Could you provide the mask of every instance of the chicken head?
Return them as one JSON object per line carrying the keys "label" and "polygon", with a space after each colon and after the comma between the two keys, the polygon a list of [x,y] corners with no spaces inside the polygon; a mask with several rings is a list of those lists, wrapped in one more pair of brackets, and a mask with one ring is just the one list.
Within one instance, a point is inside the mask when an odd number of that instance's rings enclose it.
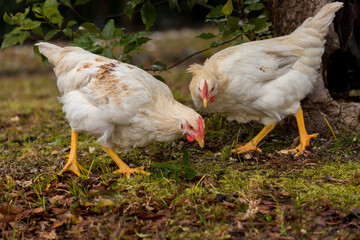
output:
{"label": "chicken head", "polygon": [[188,141],[192,142],[192,141],[196,140],[199,144],[202,149],[204,146],[204,124],[203,119],[199,116],[197,120],[196,121],[192,120],[193,119],[187,120],[185,119],[181,121],[181,125],[180,126],[184,134],[188,135],[187,136]]}

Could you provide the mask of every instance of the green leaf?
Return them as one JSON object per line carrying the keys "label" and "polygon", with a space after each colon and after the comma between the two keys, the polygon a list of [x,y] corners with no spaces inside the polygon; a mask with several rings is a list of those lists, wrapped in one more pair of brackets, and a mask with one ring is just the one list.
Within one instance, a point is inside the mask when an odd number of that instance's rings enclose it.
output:
{"label": "green leaf", "polygon": [[226,4],[224,6],[221,11],[225,16],[226,18],[229,14],[230,16],[233,10],[233,7],[232,0],[228,0]]}
{"label": "green leaf", "polygon": [[216,47],[222,44],[224,42],[220,41],[216,41],[211,43],[211,47]]}
{"label": "green leaf", "polygon": [[132,42],[130,43],[125,46],[124,53],[127,54],[136,49],[138,49],[137,43],[136,42]]}
{"label": "green leaf", "polygon": [[139,233],[135,230],[136,235],[140,238],[147,238],[151,236],[150,234],[145,234]]}
{"label": "green leaf", "polygon": [[26,31],[22,31],[18,34],[17,38],[18,36],[18,41],[20,44],[21,46],[25,40],[30,34],[30,32]]}
{"label": "green leaf", "polygon": [[72,38],[72,32],[71,28],[68,27],[64,29],[63,32],[67,37]]}
{"label": "green leaf", "polygon": [[131,2],[127,2],[125,6],[125,12],[130,19],[132,19],[132,14],[133,16],[134,9]]}
{"label": "green leaf", "polygon": [[190,167],[189,162],[189,156],[188,151],[184,148],[182,148],[183,156],[183,161],[185,173],[184,176],[187,180],[190,180],[196,176],[200,175],[194,170],[194,169]]}
{"label": "green leaf", "polygon": [[216,37],[217,36],[211,33],[201,33],[200,35],[196,36],[196,38],[207,39],[211,39]]}
{"label": "green leaf", "polygon": [[1,49],[3,49],[17,44],[18,43],[18,39],[17,35],[11,34],[6,34],[1,46]]}
{"label": "green leaf", "polygon": [[30,10],[30,7],[27,7],[24,12],[23,15],[22,19],[23,21],[29,12]]}
{"label": "green leaf", "polygon": [[223,5],[219,5],[217,6],[207,14],[206,18],[218,18],[224,16],[224,13],[222,11]]}
{"label": "green leaf", "polygon": [[144,2],[144,0],[132,0],[131,2],[133,10],[138,4],[140,4]]}
{"label": "green leaf", "polygon": [[150,40],[150,38],[144,37],[142,37],[136,36],[135,40],[130,42],[127,44],[125,46],[124,52],[127,54],[135,50],[139,53],[139,49],[142,44],[145,43]]}
{"label": "green leaf", "polygon": [[59,30],[54,29],[52,30],[51,30],[48,32],[47,33],[45,36],[44,40],[47,41],[49,41],[53,36],[59,32]]}
{"label": "green leaf", "polygon": [[155,23],[156,17],[156,11],[153,5],[149,2],[145,2],[142,6],[141,11],[141,16],[142,20],[145,25],[145,27],[147,30]]}
{"label": "green leaf", "polygon": [[30,32],[28,31],[22,31],[20,27],[15,27],[10,33],[6,34],[5,33],[4,39],[2,43],[1,48],[2,49],[15,45],[15,44],[20,43],[21,46],[25,40],[30,34]]}
{"label": "green leaf", "polygon": [[113,36],[115,31],[115,27],[114,20],[112,19],[110,19],[106,24],[104,27],[103,32],[105,39],[108,40]]}
{"label": "green leaf", "polygon": [[41,36],[45,36],[43,34],[43,29],[40,27],[36,27],[38,28],[31,29],[32,32]]}
{"label": "green leaf", "polygon": [[244,32],[252,31],[255,27],[256,26],[252,25],[251,25],[246,24],[242,25],[242,28]]}
{"label": "green leaf", "polygon": [[76,0],[75,4],[76,2],[76,5],[83,5],[91,1],[92,0]]}
{"label": "green leaf", "polygon": [[261,0],[245,0],[245,2],[244,3],[248,5],[251,4],[257,3]]}
{"label": "green leaf", "polygon": [[158,80],[166,84],[166,82],[164,78],[159,75],[153,75],[153,77],[154,77]]}
{"label": "green leaf", "polygon": [[188,180],[190,180],[199,175],[200,174],[193,169],[194,168],[187,167],[186,166],[185,171],[184,177]]}
{"label": "green leaf", "polygon": [[43,9],[39,3],[34,3],[32,7],[32,12],[34,12],[36,16],[36,17],[41,18],[43,14]]}
{"label": "green leaf", "polygon": [[268,26],[267,24],[267,20],[269,20],[265,17],[261,17],[263,18],[257,18],[254,23],[255,27],[254,26],[254,31],[258,31],[263,29]]}
{"label": "green leaf", "polygon": [[111,41],[110,44],[111,46],[115,47],[119,47],[120,45],[120,41],[114,40],[115,41]]}
{"label": "green leaf", "polygon": [[183,163],[185,167],[189,167],[189,155],[187,150],[185,149],[187,148],[182,148],[183,158]]}
{"label": "green leaf", "polygon": [[103,49],[101,46],[102,42],[98,41],[95,41],[97,37],[96,38],[97,34],[87,31],[83,31],[83,30],[79,32],[75,32],[73,35],[73,43],[78,46],[84,48],[84,49],[93,52],[91,53],[101,54],[103,53]]}
{"label": "green leaf", "polygon": [[84,22],[86,23],[81,24],[81,27],[84,28],[80,31],[84,32],[88,32],[93,34],[95,36],[93,37],[101,38],[103,39],[104,37],[102,31],[98,28],[92,23],[88,22]]}
{"label": "green leaf", "polygon": [[227,28],[228,26],[229,30],[234,31],[238,30],[240,26],[239,27],[239,23],[240,19],[237,17],[230,17],[232,16],[228,17],[227,22]]}
{"label": "green leaf", "polygon": [[247,13],[251,11],[257,11],[262,9],[265,8],[264,4],[260,3],[251,3],[250,5],[245,8],[245,12],[247,12]]}
{"label": "green leaf", "polygon": [[167,168],[173,170],[175,170],[179,168],[179,165],[177,164],[173,164],[166,162],[153,162],[152,160],[151,164],[152,166],[160,168]]}
{"label": "green leaf", "polygon": [[72,20],[67,23],[67,27],[70,27],[77,24],[77,22],[73,20]]}
{"label": "green leaf", "polygon": [[115,37],[122,37],[126,34],[124,33],[122,28],[116,28],[114,34]]}
{"label": "green leaf", "polygon": [[194,5],[195,5],[195,1],[193,0],[187,0],[187,3],[190,9],[191,11]]}
{"label": "green leaf", "polygon": [[60,0],[61,3],[70,8],[72,8],[72,5],[70,0]]}
{"label": "green leaf", "polygon": [[178,2],[178,0],[169,0],[169,6],[172,11],[175,7],[176,7],[179,12],[180,12],[180,8]]}
{"label": "green leaf", "polygon": [[6,12],[3,17],[4,22],[10,25],[16,25],[18,24],[17,21],[14,20],[12,15],[12,17],[10,17]]}
{"label": "green leaf", "polygon": [[57,8],[58,6],[58,4],[57,0],[46,0],[44,4],[44,8],[48,8],[50,7]]}
{"label": "green leaf", "polygon": [[33,29],[38,27],[42,24],[41,23],[40,21],[32,21],[32,20],[28,18],[24,20],[21,26],[22,29],[27,30]]}
{"label": "green leaf", "polygon": [[138,37],[136,41],[139,47],[143,44],[149,41],[150,40],[152,40],[150,38],[146,37]]}
{"label": "green leaf", "polygon": [[122,57],[122,62],[127,63],[131,63],[132,61],[132,56],[129,54],[125,54],[123,58]]}
{"label": "green leaf", "polygon": [[244,43],[246,42],[243,40],[235,40],[231,42],[231,44],[232,46],[237,45]]}
{"label": "green leaf", "polygon": [[58,24],[59,28],[61,26],[63,18],[58,9],[56,8],[58,7],[44,7],[44,13],[45,17],[49,19],[51,23]]}
{"label": "green leaf", "polygon": [[106,46],[103,50],[103,54],[102,55],[109,58],[113,58],[112,49],[111,51],[110,47]]}
{"label": "green leaf", "polygon": [[129,34],[124,37],[121,39],[120,44],[122,46],[128,45],[130,43],[135,42],[138,38],[143,36],[149,33],[148,31],[140,31],[142,32],[138,32],[131,34]]}
{"label": "green leaf", "polygon": [[158,71],[167,71],[168,69],[167,65],[164,63],[160,61],[156,61],[152,66],[151,64],[151,68]]}

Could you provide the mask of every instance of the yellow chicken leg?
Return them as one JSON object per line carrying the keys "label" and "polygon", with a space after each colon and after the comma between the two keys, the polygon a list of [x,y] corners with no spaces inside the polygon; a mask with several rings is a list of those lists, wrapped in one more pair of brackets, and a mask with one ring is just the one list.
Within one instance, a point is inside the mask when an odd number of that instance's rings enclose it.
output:
{"label": "yellow chicken leg", "polygon": [[260,131],[258,135],[257,135],[250,141],[247,144],[243,145],[238,145],[235,150],[234,148],[232,151],[232,153],[236,153],[238,154],[248,152],[254,150],[259,152],[260,150],[257,146],[262,139],[270,132],[273,130],[277,123],[273,124],[271,124],[266,126]]}
{"label": "yellow chicken leg", "polygon": [[78,137],[78,133],[73,132],[72,128],[71,131],[71,147],[70,154],[66,157],[68,157],[68,160],[66,164],[62,170],[57,174],[60,175],[64,172],[68,170],[70,170],[80,177],[80,173],[79,168],[82,170],[84,170],[84,168],[78,164],[77,159],[77,147]]}
{"label": "yellow chicken leg", "polygon": [[102,146],[103,150],[114,160],[119,167],[119,168],[121,168],[113,173],[118,174],[120,173],[125,174],[128,179],[132,173],[137,173],[141,172],[143,174],[149,175],[151,174],[147,172],[142,170],[145,167],[131,168],[125,163],[121,160],[113,150],[109,148],[104,148],[106,147]]}
{"label": "yellow chicken leg", "polygon": [[300,108],[296,115],[296,118],[298,126],[300,138],[300,143],[297,147],[293,149],[287,150],[289,152],[293,152],[298,151],[295,156],[297,156],[296,157],[300,155],[305,151],[307,146],[309,146],[311,137],[312,138],[314,138],[318,136],[318,134],[316,134],[308,135],[306,130],[305,127],[304,121],[302,108],[300,106]]}

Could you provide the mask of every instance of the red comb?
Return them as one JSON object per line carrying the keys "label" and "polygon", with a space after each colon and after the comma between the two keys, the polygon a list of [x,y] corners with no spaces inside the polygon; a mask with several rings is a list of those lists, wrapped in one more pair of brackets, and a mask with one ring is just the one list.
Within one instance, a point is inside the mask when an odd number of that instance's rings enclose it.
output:
{"label": "red comb", "polygon": [[199,115],[198,122],[199,129],[198,131],[198,135],[202,140],[204,137],[204,125],[203,120]]}
{"label": "red comb", "polygon": [[203,98],[206,99],[208,98],[208,85],[206,79],[205,82],[203,90]]}

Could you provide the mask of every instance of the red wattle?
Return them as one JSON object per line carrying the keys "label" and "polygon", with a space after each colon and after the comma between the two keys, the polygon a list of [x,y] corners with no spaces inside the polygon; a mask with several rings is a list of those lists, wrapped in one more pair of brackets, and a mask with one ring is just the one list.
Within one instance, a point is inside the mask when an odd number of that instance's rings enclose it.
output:
{"label": "red wattle", "polygon": [[214,102],[215,98],[213,95],[210,99],[210,102]]}
{"label": "red wattle", "polygon": [[194,141],[194,137],[190,136],[192,135],[187,134],[187,138],[189,142],[190,140],[190,142]]}

